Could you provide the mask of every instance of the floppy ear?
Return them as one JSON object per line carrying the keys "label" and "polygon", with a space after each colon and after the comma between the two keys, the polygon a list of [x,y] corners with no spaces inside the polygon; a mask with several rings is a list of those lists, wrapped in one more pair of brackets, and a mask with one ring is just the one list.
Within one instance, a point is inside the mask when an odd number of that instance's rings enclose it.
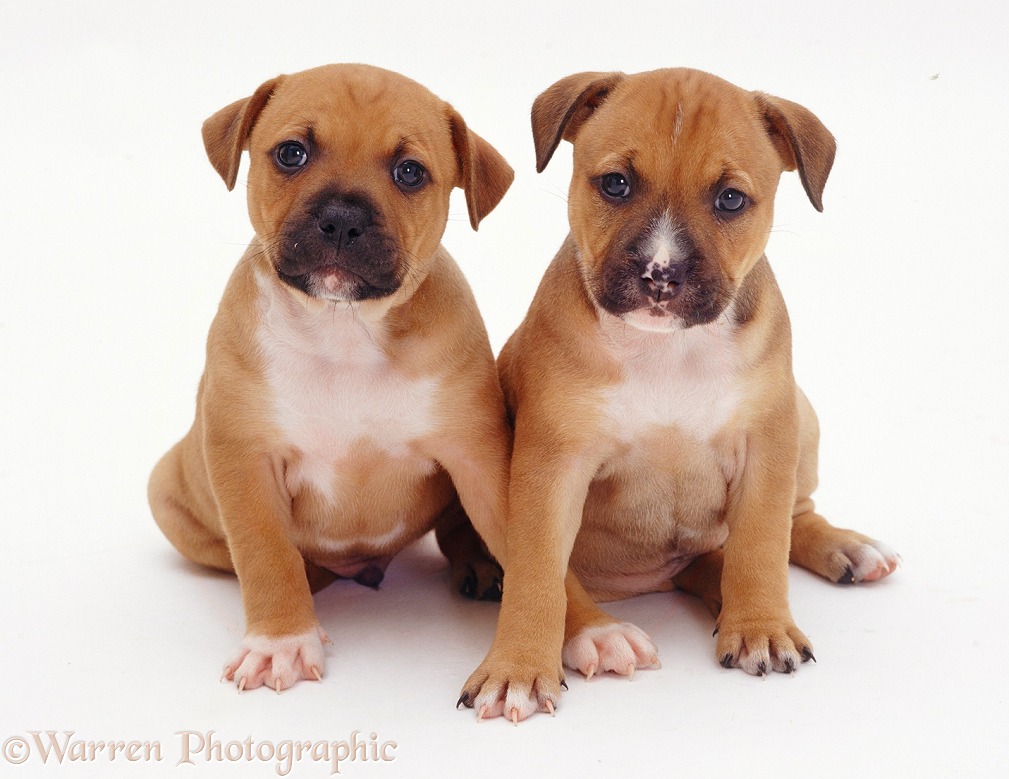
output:
{"label": "floppy ear", "polygon": [[228,190],[232,190],[236,182],[242,151],[246,148],[251,131],[259,114],[268,101],[272,93],[282,80],[283,75],[263,83],[251,97],[234,102],[214,114],[203,123],[202,135],[206,151],[211,163],[227,185]]}
{"label": "floppy ear", "polygon": [[480,136],[469,129],[459,113],[450,107],[449,120],[453,144],[458,162],[459,176],[457,185],[464,189],[471,226],[476,230],[481,220],[496,207],[512,183],[515,172],[499,152]]}
{"label": "floppy ear", "polygon": [[822,195],[825,184],[833,163],[836,147],[835,139],[818,118],[807,109],[793,102],[761,93],[754,93],[770,137],[783,162],[785,170],[798,170],[802,184],[811,202],[818,211],[823,211]]}
{"label": "floppy ear", "polygon": [[572,142],[579,129],[608,95],[611,90],[626,77],[623,73],[584,72],[566,77],[557,82],[537,97],[533,104],[531,116],[536,157],[537,173],[544,170],[562,138]]}

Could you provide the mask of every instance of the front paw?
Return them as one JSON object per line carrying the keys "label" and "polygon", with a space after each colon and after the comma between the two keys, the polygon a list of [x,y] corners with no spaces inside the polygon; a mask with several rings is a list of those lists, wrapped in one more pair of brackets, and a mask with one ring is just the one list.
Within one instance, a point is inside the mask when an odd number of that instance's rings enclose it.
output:
{"label": "front paw", "polygon": [[749,674],[762,676],[773,670],[785,673],[793,673],[800,664],[814,658],[810,641],[794,624],[789,617],[738,618],[723,611],[716,629],[717,637],[716,655],[723,668],[740,667]]}
{"label": "front paw", "polygon": [[562,655],[564,665],[580,672],[589,680],[597,672],[611,671],[632,678],[636,669],[659,667],[659,662],[656,647],[647,634],[632,624],[613,622],[586,628],[565,642]]}
{"label": "front paw", "polygon": [[545,656],[504,657],[492,651],[467,681],[457,704],[476,709],[478,720],[500,716],[505,716],[516,724],[538,711],[554,713],[559,701],[561,686],[565,686],[562,671],[558,662]]}
{"label": "front paw", "polygon": [[279,692],[292,686],[301,679],[320,681],[325,667],[323,643],[331,643],[323,630],[317,626],[304,633],[272,637],[251,633],[246,636],[239,651],[224,668],[223,680],[234,682],[240,691],[267,685]]}

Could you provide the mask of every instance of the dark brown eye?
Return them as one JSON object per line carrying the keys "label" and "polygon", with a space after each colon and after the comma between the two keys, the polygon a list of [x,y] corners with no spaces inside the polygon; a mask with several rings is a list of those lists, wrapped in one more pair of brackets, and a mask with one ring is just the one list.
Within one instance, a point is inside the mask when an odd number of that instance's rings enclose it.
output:
{"label": "dark brown eye", "polygon": [[600,190],[608,198],[620,200],[625,199],[631,195],[631,187],[629,182],[623,174],[619,173],[607,173],[600,180]]}
{"label": "dark brown eye", "polygon": [[277,149],[276,154],[277,161],[283,168],[299,168],[305,165],[308,160],[308,153],[305,147],[299,142],[290,141],[282,143]]}
{"label": "dark brown eye", "polygon": [[424,182],[426,175],[426,170],[420,163],[414,160],[405,160],[397,165],[393,171],[393,177],[395,182],[405,189],[414,189],[420,186]]}
{"label": "dark brown eye", "polygon": [[716,200],[715,206],[718,211],[729,213],[737,213],[743,209],[746,204],[746,197],[738,190],[730,188],[723,191]]}

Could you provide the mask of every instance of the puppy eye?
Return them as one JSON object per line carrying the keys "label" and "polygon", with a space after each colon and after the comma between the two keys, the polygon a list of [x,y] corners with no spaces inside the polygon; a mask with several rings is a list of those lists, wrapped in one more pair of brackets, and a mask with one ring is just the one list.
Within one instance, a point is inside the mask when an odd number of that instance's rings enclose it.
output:
{"label": "puppy eye", "polygon": [[285,168],[299,168],[305,165],[308,159],[308,153],[305,147],[299,142],[290,141],[281,144],[277,149],[276,156],[278,163]]}
{"label": "puppy eye", "polygon": [[715,207],[718,211],[730,213],[737,213],[746,205],[746,198],[744,194],[738,190],[730,188],[723,191],[716,200]]}
{"label": "puppy eye", "polygon": [[424,182],[426,175],[426,170],[420,163],[414,160],[405,160],[397,165],[393,171],[393,180],[404,189],[414,189],[420,186]]}
{"label": "puppy eye", "polygon": [[600,189],[603,194],[612,199],[625,199],[631,195],[631,187],[629,182],[623,174],[617,173],[608,173],[603,176],[600,181]]}

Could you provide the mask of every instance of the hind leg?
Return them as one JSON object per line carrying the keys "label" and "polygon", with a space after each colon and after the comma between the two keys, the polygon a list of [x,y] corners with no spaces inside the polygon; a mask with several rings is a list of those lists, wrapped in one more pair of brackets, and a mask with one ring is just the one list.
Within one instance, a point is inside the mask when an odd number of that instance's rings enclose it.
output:
{"label": "hind leg", "polygon": [[[203,490],[186,477],[185,466],[181,453],[185,442],[181,442],[167,453],[155,467],[149,482],[149,503],[156,522],[166,537],[181,554],[192,561],[211,568],[231,573],[235,572],[232,558],[217,519],[217,508],[209,500],[209,490]],[[305,569],[311,592],[316,593],[328,586],[340,577],[328,570],[320,567],[305,559]],[[207,521],[200,516],[210,516]]]}
{"label": "hind leg", "polygon": [[567,602],[562,660],[564,666],[580,672],[589,680],[597,673],[610,671],[632,679],[636,669],[660,667],[656,646],[645,632],[631,623],[618,621],[600,608],[586,591],[574,573],[569,570],[565,580]]}
{"label": "hind leg", "polygon": [[183,440],[167,453],[154,468],[148,486],[148,499],[154,519],[166,537],[181,554],[191,561],[226,572],[234,572],[234,567],[226,541],[216,519],[216,509],[209,495],[200,495],[186,475],[182,450],[187,441]]}
{"label": "hind leg", "polygon": [[844,584],[875,581],[888,575],[898,568],[900,558],[889,546],[858,532],[834,527],[815,511],[811,495],[817,485],[818,425],[814,411],[802,391],[797,390],[800,425],[800,458],[797,476],[797,498],[793,514],[791,537],[790,562],[816,573],[833,582]]}
{"label": "hind leg", "polygon": [[501,568],[489,553],[463,509],[458,498],[454,498],[437,519],[435,529],[436,537],[439,547],[450,563],[453,588],[468,597],[480,600],[500,601],[502,596],[502,582],[503,576]]}
{"label": "hind leg", "polygon": [[724,555],[722,549],[717,549],[697,557],[685,568],[673,577],[672,582],[677,589],[700,598],[712,615],[717,619],[721,610],[721,578]]}
{"label": "hind leg", "polygon": [[899,566],[900,556],[886,545],[858,532],[834,527],[821,516],[810,510],[794,517],[793,522],[790,561],[839,584],[876,581],[892,573]]}

